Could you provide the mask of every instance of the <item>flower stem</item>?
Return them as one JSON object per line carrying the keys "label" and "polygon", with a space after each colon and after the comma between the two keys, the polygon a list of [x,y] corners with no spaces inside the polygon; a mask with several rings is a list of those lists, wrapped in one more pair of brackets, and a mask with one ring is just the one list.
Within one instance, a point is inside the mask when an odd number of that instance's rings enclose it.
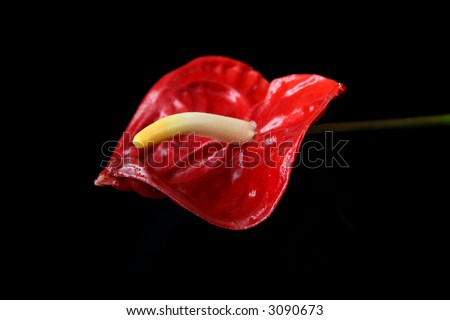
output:
{"label": "flower stem", "polygon": [[350,122],[330,123],[318,124],[311,126],[307,133],[310,134],[319,134],[327,131],[340,132],[362,131],[366,131],[388,129],[399,129],[427,127],[438,126],[450,126],[450,114],[444,114],[442,115],[424,116],[407,118],[389,119]]}

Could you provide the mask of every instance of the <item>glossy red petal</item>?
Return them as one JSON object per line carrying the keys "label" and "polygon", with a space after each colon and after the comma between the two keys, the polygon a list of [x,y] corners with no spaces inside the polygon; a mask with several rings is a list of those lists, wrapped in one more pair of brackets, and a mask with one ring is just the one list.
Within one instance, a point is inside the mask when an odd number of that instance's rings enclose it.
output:
{"label": "glossy red petal", "polygon": [[[120,140],[107,166],[99,176],[95,183],[100,186],[105,185],[110,185],[122,191],[129,191],[133,190],[144,196],[151,198],[161,198],[168,193],[164,190],[162,194],[159,190],[166,189],[161,186],[158,178],[152,179],[157,174],[163,175],[171,171],[171,167],[161,168],[143,168],[130,169],[138,157],[137,152],[131,142],[133,136],[148,125],[163,117],[173,114],[192,111],[214,113],[244,119],[250,119],[254,106],[263,99],[270,84],[260,74],[244,63],[226,57],[206,56],[194,60],[178,69],[167,74],[154,85],[144,98]],[[158,155],[149,157],[163,162],[173,155],[161,146],[155,153],[160,155],[158,160]],[[181,143],[180,148],[184,147]]]}
{"label": "glossy red petal", "polygon": [[[257,72],[241,62],[223,57],[202,57],[164,76],[147,94],[121,139],[107,167],[96,181],[96,185],[111,185],[121,190],[134,190],[144,196],[154,198],[167,195],[180,205],[213,224],[230,229],[246,229],[259,223],[269,216],[279,201],[287,185],[291,169],[289,164],[293,162],[306,130],[324,111],[328,102],[344,90],[343,86],[332,80],[316,75],[292,75],[272,81],[271,85]],[[241,147],[217,142],[209,139],[190,136],[179,137],[159,145],[153,150],[138,150],[131,143],[132,137],[144,127],[165,116],[188,111],[200,111],[256,121],[257,131],[253,141]]]}

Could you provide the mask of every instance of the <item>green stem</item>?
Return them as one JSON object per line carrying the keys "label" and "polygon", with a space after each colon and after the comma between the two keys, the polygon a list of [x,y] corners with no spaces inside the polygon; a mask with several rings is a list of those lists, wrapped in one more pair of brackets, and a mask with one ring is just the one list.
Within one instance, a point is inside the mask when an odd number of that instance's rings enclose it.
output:
{"label": "green stem", "polygon": [[308,130],[307,134],[316,134],[328,131],[339,132],[362,131],[404,128],[414,128],[438,126],[446,126],[450,125],[450,114],[442,114],[444,115],[424,116],[410,118],[388,119],[350,122],[332,123],[318,124],[314,125]]}

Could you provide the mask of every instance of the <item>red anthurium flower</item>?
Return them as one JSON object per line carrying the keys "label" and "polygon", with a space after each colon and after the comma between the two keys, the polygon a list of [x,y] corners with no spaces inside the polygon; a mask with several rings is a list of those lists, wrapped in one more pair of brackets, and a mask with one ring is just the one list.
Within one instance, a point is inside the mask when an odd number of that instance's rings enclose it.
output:
{"label": "red anthurium flower", "polygon": [[[231,229],[247,229],[265,220],[275,208],[286,188],[295,158],[303,138],[310,125],[318,119],[330,101],[346,89],[343,85],[318,75],[292,75],[273,80],[270,84],[260,74],[244,63],[225,57],[208,56],[196,59],[166,75],[155,84],[145,97],[117,145],[108,164],[94,183],[101,186],[110,185],[120,190],[129,191],[133,190],[146,197],[153,198],[169,197],[179,204],[212,224]],[[149,135],[158,137],[158,142],[146,142]],[[216,130],[216,134],[207,134]],[[173,136],[178,131],[181,135]]]}

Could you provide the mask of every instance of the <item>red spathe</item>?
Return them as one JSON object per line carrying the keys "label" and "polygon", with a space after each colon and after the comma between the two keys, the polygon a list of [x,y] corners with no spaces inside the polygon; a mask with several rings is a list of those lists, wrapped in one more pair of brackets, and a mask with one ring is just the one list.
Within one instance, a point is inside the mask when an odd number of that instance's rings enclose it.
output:
{"label": "red spathe", "polygon": [[[133,190],[148,198],[160,198],[166,195],[183,207],[214,225],[231,229],[247,229],[265,220],[274,210],[286,188],[295,158],[303,138],[310,125],[318,119],[330,101],[345,90],[344,85],[318,75],[291,75],[274,80],[270,83],[248,65],[226,57],[208,56],[196,59],[160,79],[147,94],[121,138],[107,166],[101,173],[96,181],[96,185],[110,185],[120,190],[129,191]],[[256,122],[256,133],[252,141],[241,147],[191,135],[177,137],[166,143],[159,144],[153,149],[136,149],[131,141],[135,134],[150,124],[164,117],[183,112],[203,112],[223,115]]]}

